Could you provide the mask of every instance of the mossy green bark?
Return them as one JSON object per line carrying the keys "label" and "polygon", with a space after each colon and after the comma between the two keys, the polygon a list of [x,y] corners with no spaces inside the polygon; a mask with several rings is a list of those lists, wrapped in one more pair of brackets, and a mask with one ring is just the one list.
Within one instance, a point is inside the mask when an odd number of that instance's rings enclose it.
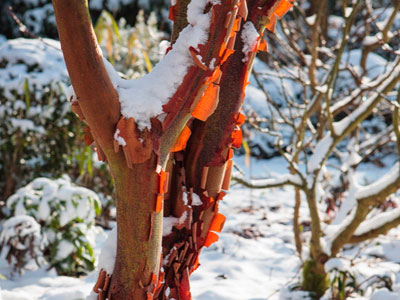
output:
{"label": "mossy green bark", "polygon": [[316,299],[320,299],[328,289],[330,284],[329,276],[325,271],[323,265],[318,265],[315,260],[309,260],[304,263],[303,270],[302,289],[306,291],[310,291]]}

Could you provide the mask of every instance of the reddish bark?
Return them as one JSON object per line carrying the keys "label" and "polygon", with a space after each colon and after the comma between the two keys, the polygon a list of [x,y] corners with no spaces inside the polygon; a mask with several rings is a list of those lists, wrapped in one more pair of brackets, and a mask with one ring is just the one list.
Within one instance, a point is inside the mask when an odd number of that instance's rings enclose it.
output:
{"label": "reddish bark", "polygon": [[[196,48],[188,48],[194,62],[170,101],[163,107],[166,117],[161,124],[156,118],[151,120],[151,129],[142,132],[138,130],[134,120],[121,117],[118,97],[105,70],[102,58],[96,42],[85,2],[78,0],[53,0],[60,39],[71,81],[78,99],[73,108],[89,127],[85,136],[85,143],[95,142],[100,159],[108,161],[115,182],[117,201],[118,242],[116,263],[112,277],[102,271],[94,289],[100,299],[191,299],[189,276],[199,265],[199,255],[203,246],[207,247],[217,240],[225,219],[218,211],[218,203],[226,193],[220,189],[228,189],[232,167],[233,147],[240,147],[242,135],[239,127],[245,118],[239,113],[252,64],[257,50],[267,48],[261,37],[250,54],[245,55],[242,51],[244,45],[240,35],[245,18],[251,21],[261,34],[267,25],[272,29],[276,19],[274,10],[280,17],[291,4],[285,0],[225,0],[218,4],[207,4],[204,13],[211,12],[211,19],[208,40]],[[170,11],[170,17],[176,20],[172,42],[176,40],[179,33],[187,24],[186,11],[189,0],[179,0]],[[163,238],[163,264],[165,275],[160,270],[162,231],[163,199],[165,216],[186,217],[183,223],[175,226],[173,233]],[[113,136],[116,129],[126,142],[121,151]],[[202,205],[193,206],[194,197],[200,197]],[[167,287],[170,292],[166,295]]]}

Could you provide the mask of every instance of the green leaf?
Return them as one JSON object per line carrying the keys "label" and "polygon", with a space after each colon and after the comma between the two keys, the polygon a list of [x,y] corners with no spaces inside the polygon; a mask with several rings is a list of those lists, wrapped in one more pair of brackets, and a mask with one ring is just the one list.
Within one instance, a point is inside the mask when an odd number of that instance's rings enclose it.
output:
{"label": "green leaf", "polygon": [[101,212],[101,207],[100,203],[96,200],[94,200],[94,206],[96,214],[97,215],[99,215]]}
{"label": "green leaf", "polygon": [[24,89],[25,97],[26,109],[29,110],[31,102],[30,96],[30,92],[29,87],[28,78],[26,78],[24,82]]}
{"label": "green leaf", "polygon": [[118,39],[121,39],[120,32],[119,34],[119,29],[117,24],[116,21],[112,15],[112,14],[105,10],[103,10],[102,14],[104,13],[109,19],[111,22],[111,24],[112,28]]}
{"label": "green leaf", "polygon": [[92,152],[90,147],[86,147],[88,148],[87,157],[87,170],[90,177],[91,179],[93,176],[93,157]]}
{"label": "green leaf", "polygon": [[152,65],[147,52],[145,51],[143,51],[143,54],[146,65],[147,71],[150,72],[152,71]]}

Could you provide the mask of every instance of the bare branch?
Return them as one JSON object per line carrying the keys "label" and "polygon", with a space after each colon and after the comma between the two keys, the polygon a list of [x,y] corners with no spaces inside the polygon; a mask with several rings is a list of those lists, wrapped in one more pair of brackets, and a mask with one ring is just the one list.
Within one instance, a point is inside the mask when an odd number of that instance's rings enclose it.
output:
{"label": "bare branch", "polygon": [[299,176],[290,174],[286,174],[281,176],[273,178],[263,179],[255,179],[247,180],[245,179],[241,176],[233,176],[232,179],[233,180],[247,187],[252,188],[262,189],[263,188],[270,188],[281,187],[285,185],[290,185],[295,186],[299,188],[303,188],[303,184],[301,179]]}
{"label": "bare branch", "polygon": [[352,236],[348,242],[352,244],[362,242],[374,238],[378,237],[380,235],[385,234],[390,230],[400,225],[400,209],[396,209],[388,212],[381,213],[375,217],[365,221],[362,223],[360,225],[353,236]]}

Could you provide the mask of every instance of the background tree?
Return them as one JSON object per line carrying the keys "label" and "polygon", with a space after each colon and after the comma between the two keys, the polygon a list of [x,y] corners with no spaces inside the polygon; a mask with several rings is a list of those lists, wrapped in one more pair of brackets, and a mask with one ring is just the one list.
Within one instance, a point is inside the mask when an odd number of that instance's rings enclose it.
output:
{"label": "background tree", "polygon": [[[330,286],[329,278],[325,265],[328,260],[338,256],[345,245],[362,242],[386,233],[400,224],[399,210],[390,198],[400,187],[399,163],[395,162],[387,174],[375,182],[362,185],[357,181],[358,169],[361,163],[368,161],[381,165],[381,153],[400,154],[399,113],[399,96],[398,87],[400,67],[398,52],[394,51],[399,45],[396,37],[399,31],[399,24],[393,23],[400,9],[400,1],[391,1],[383,8],[373,7],[369,1],[356,1],[330,10],[331,15],[326,18],[326,8],[322,5],[309,15],[300,7],[295,7],[289,18],[282,21],[276,35],[271,36],[271,57],[265,57],[271,67],[267,70],[255,70],[254,79],[264,92],[269,109],[264,117],[248,110],[248,123],[268,136],[267,140],[286,161],[290,172],[280,177],[249,181],[238,175],[236,180],[250,187],[269,188],[292,184],[296,192],[293,225],[296,248],[303,261],[302,289],[311,291],[320,298]],[[307,202],[310,215],[310,232],[302,233],[299,212],[302,195]],[[278,93],[272,90],[275,83],[278,87]],[[328,19],[328,28],[323,27]]]}
{"label": "background tree", "polygon": [[[132,81],[122,80],[103,58],[96,41],[85,1],[68,1],[54,0],[53,4],[62,48],[74,91],[71,95],[72,108],[88,126],[85,141],[89,144],[94,141],[100,160],[107,160],[115,182],[117,201],[117,249],[115,267],[101,271],[94,290],[99,293],[99,298],[127,299],[172,298],[190,299],[189,274],[198,266],[198,256],[202,247],[209,245],[218,238],[217,232],[222,228],[224,217],[218,213],[218,202],[225,195],[221,189],[228,189],[232,165],[233,147],[240,147],[241,133],[238,127],[244,120],[239,111],[256,51],[267,47],[261,35],[267,25],[272,31],[276,21],[293,5],[288,1],[236,1],[178,1],[170,9],[170,18],[175,20],[171,43],[166,56],[148,76]],[[161,250],[163,213],[175,228],[164,227],[163,260],[160,256]]]}

